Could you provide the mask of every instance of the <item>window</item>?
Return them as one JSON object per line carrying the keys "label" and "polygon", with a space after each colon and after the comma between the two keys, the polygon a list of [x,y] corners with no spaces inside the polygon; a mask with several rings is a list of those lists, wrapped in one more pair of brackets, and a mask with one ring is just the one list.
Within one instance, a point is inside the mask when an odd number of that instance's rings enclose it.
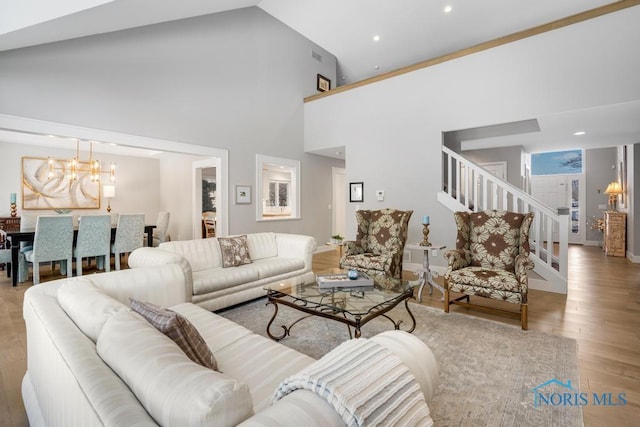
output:
{"label": "window", "polygon": [[261,155],[256,155],[257,181],[256,186],[258,190],[257,203],[257,220],[265,220],[299,219],[300,201],[299,192],[300,170],[299,161]]}
{"label": "window", "polygon": [[552,152],[535,153],[531,155],[531,161],[532,175],[544,175],[567,174],[573,174],[582,173],[582,149]]}

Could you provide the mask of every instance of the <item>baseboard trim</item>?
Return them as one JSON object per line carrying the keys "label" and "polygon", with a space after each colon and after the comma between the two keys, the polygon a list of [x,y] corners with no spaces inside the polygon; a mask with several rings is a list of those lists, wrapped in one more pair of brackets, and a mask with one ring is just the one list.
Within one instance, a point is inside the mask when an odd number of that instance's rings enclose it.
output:
{"label": "baseboard trim", "polygon": [[316,248],[315,253],[319,253],[331,251],[336,249],[336,246],[328,245],[321,245]]}

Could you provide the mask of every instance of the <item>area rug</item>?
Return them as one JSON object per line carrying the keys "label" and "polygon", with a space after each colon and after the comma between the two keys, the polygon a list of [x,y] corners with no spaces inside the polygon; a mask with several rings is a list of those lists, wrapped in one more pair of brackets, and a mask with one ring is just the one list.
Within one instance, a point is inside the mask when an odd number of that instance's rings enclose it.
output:
{"label": "area rug", "polygon": [[[413,334],[425,342],[432,350],[439,364],[439,386],[429,407],[436,426],[582,426],[582,410],[580,406],[566,405],[558,401],[564,392],[576,393],[579,388],[579,377],[577,365],[577,346],[575,340],[532,331],[524,331],[516,327],[463,314],[453,313],[446,314],[442,310],[410,303],[410,307],[416,318],[416,328]],[[322,318],[312,317],[295,324],[290,335],[279,342],[314,358],[319,358],[350,337],[344,324]],[[266,327],[275,308],[266,304],[266,298],[218,312],[223,316],[261,335],[266,336]],[[277,318],[272,326],[272,334],[282,333],[281,325],[289,325],[302,314],[288,307],[280,307]],[[388,320],[379,317],[363,326],[362,337],[369,337],[394,327]],[[402,304],[390,312],[392,319],[403,319],[402,327],[411,323]],[[553,394],[556,399],[548,402],[535,398],[537,392],[543,393],[547,387],[545,395]],[[573,390],[562,389],[569,380]]]}

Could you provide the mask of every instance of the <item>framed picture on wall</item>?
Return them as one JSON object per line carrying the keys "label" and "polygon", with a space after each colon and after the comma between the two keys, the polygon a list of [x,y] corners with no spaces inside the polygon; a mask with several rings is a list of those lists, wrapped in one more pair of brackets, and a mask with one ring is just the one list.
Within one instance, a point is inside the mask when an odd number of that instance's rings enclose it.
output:
{"label": "framed picture on wall", "polygon": [[100,189],[100,182],[91,180],[90,165],[85,162],[79,162],[75,178],[71,178],[68,161],[64,160],[41,158],[22,157],[22,209],[27,210],[93,209],[99,209],[101,200]]}
{"label": "framed picture on wall", "polygon": [[323,92],[327,91],[331,89],[331,80],[325,77],[320,74],[317,74],[317,90],[321,92]]}
{"label": "framed picture on wall", "polygon": [[251,204],[251,185],[236,185],[235,198],[236,204]]}
{"label": "framed picture on wall", "polygon": [[349,200],[351,202],[362,202],[364,201],[363,196],[363,182],[352,182],[354,183],[350,183]]}

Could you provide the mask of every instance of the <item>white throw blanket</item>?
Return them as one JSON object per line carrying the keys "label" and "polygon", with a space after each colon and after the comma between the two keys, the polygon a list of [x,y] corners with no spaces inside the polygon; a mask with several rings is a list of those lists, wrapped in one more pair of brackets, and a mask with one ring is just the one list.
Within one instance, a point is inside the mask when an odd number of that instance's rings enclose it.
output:
{"label": "white throw blanket", "polygon": [[323,357],[298,373],[284,380],[277,389],[271,402],[275,402],[297,389],[309,390],[324,398],[336,411],[348,426],[432,426],[433,424],[422,390],[413,375],[402,361],[388,349],[372,341],[361,338],[346,341]]}

